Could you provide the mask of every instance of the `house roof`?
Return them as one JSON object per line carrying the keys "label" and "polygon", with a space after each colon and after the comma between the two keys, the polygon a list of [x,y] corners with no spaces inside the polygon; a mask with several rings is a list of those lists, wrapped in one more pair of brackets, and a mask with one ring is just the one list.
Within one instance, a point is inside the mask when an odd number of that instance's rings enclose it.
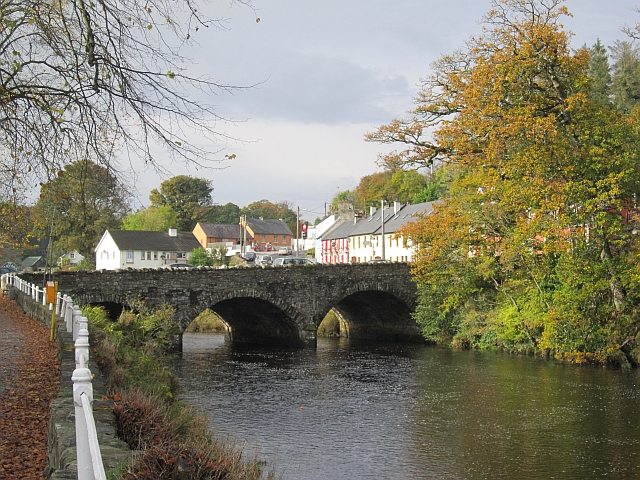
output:
{"label": "house roof", "polygon": [[[384,209],[385,234],[392,234],[408,223],[415,221],[415,216],[421,213],[430,214],[433,210],[433,206],[438,202],[428,202],[412,205],[401,205],[394,215],[393,206]],[[349,236],[370,235],[376,235],[381,234],[381,223],[382,209],[379,209],[372,215],[355,223],[349,222],[343,224],[330,231],[321,238],[328,239],[344,238]]]}
{"label": "house roof", "polygon": [[241,230],[239,224],[223,224],[203,223],[199,223],[199,224],[205,235],[209,238],[230,238],[239,239]]}
{"label": "house roof", "polygon": [[328,233],[322,236],[322,240],[331,240],[341,238],[346,238],[352,235],[352,233],[359,224],[352,222],[345,222],[339,225]]}
{"label": "house roof", "polygon": [[22,260],[21,265],[22,268],[27,268],[32,267],[38,263],[39,261],[43,260],[42,256],[33,256],[29,257],[26,257],[26,258]]}
{"label": "house roof", "polygon": [[405,205],[399,210],[397,214],[393,215],[393,208],[388,211],[385,210],[385,233],[395,232],[407,224],[415,221],[418,214],[424,214],[429,215],[433,212],[434,206],[437,202],[428,202],[412,205]]}
{"label": "house roof", "polygon": [[166,232],[144,231],[115,230],[108,232],[120,250],[157,251],[187,252],[195,249],[201,247],[195,236],[190,232],[179,232],[176,237],[172,237]]}
{"label": "house roof", "polygon": [[247,225],[254,234],[268,234],[293,235],[293,234],[289,227],[282,220],[270,219],[257,219],[247,218],[246,221]]}

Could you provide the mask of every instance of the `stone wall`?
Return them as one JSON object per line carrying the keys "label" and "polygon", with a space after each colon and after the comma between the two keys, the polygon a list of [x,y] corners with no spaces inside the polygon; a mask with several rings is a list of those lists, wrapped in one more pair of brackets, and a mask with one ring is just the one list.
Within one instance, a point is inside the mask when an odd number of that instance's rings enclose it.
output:
{"label": "stone wall", "polygon": [[[73,400],[71,376],[75,367],[72,333],[67,333],[64,321],[56,317],[56,339],[61,369],[60,389],[57,398],[53,400],[50,406],[48,457],[48,466],[45,474],[50,480],[77,479],[77,471],[75,425],[75,410]],[[91,359],[88,366],[94,375],[93,384],[94,397],[93,412],[105,470],[107,473],[128,460],[132,456],[127,444],[116,437],[115,418],[111,409],[113,402],[100,400],[107,392],[105,379],[100,373],[96,363]],[[43,323],[49,328],[51,327],[51,311],[46,307],[33,301],[30,297],[12,288],[9,292],[27,315]]]}

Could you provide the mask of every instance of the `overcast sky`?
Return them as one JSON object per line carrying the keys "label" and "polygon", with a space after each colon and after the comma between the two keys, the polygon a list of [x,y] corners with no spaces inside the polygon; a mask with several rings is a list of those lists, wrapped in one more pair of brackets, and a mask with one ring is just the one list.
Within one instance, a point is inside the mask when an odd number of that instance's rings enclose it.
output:
{"label": "overcast sky", "polygon": [[[419,79],[430,74],[430,64],[442,55],[461,47],[466,39],[481,32],[480,18],[490,9],[491,0],[252,0],[256,10],[222,1],[215,14],[228,18],[225,30],[208,30],[198,36],[200,46],[189,52],[197,64],[190,68],[210,74],[220,82],[244,86],[258,84],[254,89],[220,94],[210,100],[220,115],[242,121],[236,124],[218,124],[218,130],[251,143],[227,143],[225,153],[237,155],[225,170],[197,171],[177,164],[167,165],[172,175],[185,174],[212,180],[214,201],[220,204],[232,202],[242,207],[256,200],[287,201],[301,208],[304,218],[313,221],[337,192],[354,188],[361,177],[376,172],[376,155],[389,147],[363,142],[363,135],[399,116],[411,106]],[[598,36],[606,46],[625,37],[620,27],[640,20],[634,9],[640,2],[633,0],[569,0],[565,3],[574,16],[564,23],[575,34],[572,46],[592,45]],[[149,192],[164,180],[152,172],[143,172],[137,181],[138,205],[148,205]]]}

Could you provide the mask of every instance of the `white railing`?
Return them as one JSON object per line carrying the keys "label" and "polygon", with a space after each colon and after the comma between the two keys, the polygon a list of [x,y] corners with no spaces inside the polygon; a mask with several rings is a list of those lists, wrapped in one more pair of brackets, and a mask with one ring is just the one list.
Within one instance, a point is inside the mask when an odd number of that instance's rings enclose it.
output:
{"label": "white railing", "polygon": [[[77,457],[77,480],[107,480],[102,460],[92,408],[93,398],[92,375],[91,371],[88,367],[89,355],[89,344],[88,321],[86,317],[82,316],[79,306],[73,304],[71,297],[58,292],[55,305],[55,312],[60,319],[65,322],[67,332],[72,333],[75,346],[75,357],[76,367],[71,378],[73,385],[73,398],[75,410],[76,441]],[[14,274],[8,274],[7,279],[7,284],[29,296],[37,303],[46,304],[46,295],[45,290],[22,280]]]}

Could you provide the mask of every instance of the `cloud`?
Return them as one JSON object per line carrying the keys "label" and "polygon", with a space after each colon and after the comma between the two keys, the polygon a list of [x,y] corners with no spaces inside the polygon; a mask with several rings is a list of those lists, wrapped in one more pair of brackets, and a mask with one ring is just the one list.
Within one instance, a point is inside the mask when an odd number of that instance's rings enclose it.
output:
{"label": "cloud", "polygon": [[344,123],[360,123],[364,122],[379,123],[386,121],[394,115],[399,104],[408,102],[414,90],[405,76],[398,74],[389,74],[365,68],[343,58],[330,58],[325,56],[292,54],[286,57],[271,59],[269,64],[273,72],[267,80],[253,89],[221,100],[220,108],[231,112],[232,116],[243,118],[247,117],[272,118],[287,121],[298,121],[304,123],[339,124]]}

